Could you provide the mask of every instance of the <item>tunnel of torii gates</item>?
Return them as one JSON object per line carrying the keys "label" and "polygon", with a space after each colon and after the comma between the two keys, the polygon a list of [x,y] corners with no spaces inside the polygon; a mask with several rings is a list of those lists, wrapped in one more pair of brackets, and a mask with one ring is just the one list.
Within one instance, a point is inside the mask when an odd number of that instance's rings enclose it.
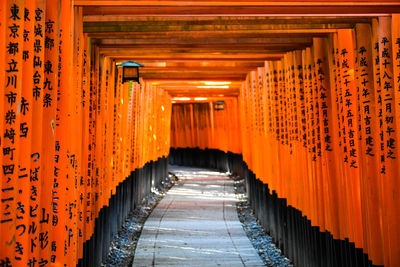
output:
{"label": "tunnel of torii gates", "polygon": [[[400,124],[400,14],[400,3],[395,1],[274,1],[168,1],[2,0],[0,4],[0,85],[2,96],[0,100],[1,181],[0,202],[0,266],[98,266],[107,254],[109,244],[129,212],[167,175],[168,162],[215,168],[243,176],[246,180],[249,197],[261,224],[296,266],[400,266]],[[122,73],[117,64],[131,59],[142,64],[140,82],[122,82]]]}

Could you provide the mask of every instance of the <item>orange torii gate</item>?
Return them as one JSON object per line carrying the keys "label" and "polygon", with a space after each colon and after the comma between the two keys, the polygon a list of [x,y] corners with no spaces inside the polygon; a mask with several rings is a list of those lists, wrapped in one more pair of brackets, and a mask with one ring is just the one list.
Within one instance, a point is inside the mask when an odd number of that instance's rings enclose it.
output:
{"label": "orange torii gate", "polygon": [[[73,5],[73,1],[12,0],[0,2],[0,85],[3,95],[0,99],[0,160],[1,164],[0,217],[0,266],[52,266],[97,265],[107,251],[97,244],[107,245],[128,212],[150,191],[151,181],[148,174],[155,166],[165,172],[170,147],[218,150],[228,154],[242,154],[246,167],[258,180],[249,185],[252,193],[280,203],[291,212],[288,230],[280,227],[258,207],[257,214],[271,224],[267,227],[292,259],[301,265],[314,251],[300,251],[300,245],[320,251],[333,251],[334,242],[347,240],[346,245],[367,254],[374,265],[396,266],[400,264],[399,160],[398,156],[400,84],[400,18],[398,14],[379,16],[370,23],[357,23],[354,29],[328,29],[323,37],[313,37],[311,46],[284,53],[274,53],[264,66],[251,71],[242,83],[239,97],[210,97],[204,101],[171,105],[171,96],[156,84],[146,80],[139,83],[123,83],[117,58],[104,54],[92,39],[83,30],[83,8]],[[351,254],[353,250],[347,249],[320,259],[316,266],[341,259],[347,264],[364,261]],[[260,7],[262,1],[256,1],[247,6],[243,1],[241,12],[278,11],[280,6]],[[309,221],[311,228],[298,229],[295,213]],[[370,12],[374,8],[383,12],[385,7],[361,4],[362,9]],[[220,1],[227,15],[232,11],[229,1]],[[187,8],[188,2],[184,6],[164,9],[166,13]],[[301,4],[292,8],[288,3],[285,9],[305,11]],[[316,7],[313,12],[327,12],[330,6]],[[317,238],[317,231],[326,236],[327,244]],[[190,12],[205,12],[202,3]],[[78,0],[82,4],[93,5],[92,1]],[[224,101],[224,110],[217,107],[219,101]],[[162,12],[153,2],[153,12]],[[91,7],[87,12],[92,15],[97,8]],[[115,1],[102,1],[110,7]],[[343,5],[337,10],[345,10],[349,6]],[[116,14],[125,10],[115,9]]]}
{"label": "orange torii gate", "polygon": [[[399,67],[400,57],[399,14],[376,18],[372,24],[357,24],[355,29],[337,30],[326,38],[314,38],[312,47],[287,53],[280,61],[265,61],[265,66],[249,73],[241,88],[238,118],[240,118],[242,140],[225,142],[215,143],[205,135],[200,135],[210,141],[206,146],[204,142],[186,142],[194,132],[204,131],[203,127],[188,128],[189,120],[199,115],[187,113],[189,107],[200,104],[174,104],[172,114],[172,148],[204,148],[231,152],[242,151],[243,159],[255,176],[289,206],[296,208],[323,234],[326,230],[333,240],[349,240],[355,247],[363,251],[375,265],[396,266],[400,263],[400,216],[398,139]],[[218,127],[224,127],[223,120],[209,124],[210,118],[218,112],[207,109],[198,113],[210,132]],[[293,257],[296,249],[285,243],[286,252]],[[350,267],[356,260],[349,258],[344,260]],[[225,112],[226,121],[236,115]],[[323,266],[330,260],[328,256],[319,263]],[[301,256],[297,255],[297,262],[301,265]],[[335,257],[346,257],[339,252]],[[272,230],[271,235],[280,236]],[[241,149],[237,150],[237,144],[241,144]]]}
{"label": "orange torii gate", "polygon": [[[129,82],[122,84],[119,70],[117,77],[116,61],[107,57],[100,57],[87,35],[83,34],[81,11],[73,6],[71,1],[2,1],[0,5],[0,41],[2,58],[0,83],[3,95],[0,102],[1,162],[0,266],[75,266],[85,253],[85,244],[93,237],[96,222],[107,206],[111,205],[117,190],[136,169],[167,156],[169,152],[169,126],[171,107],[169,96],[165,91],[142,81],[140,85]],[[111,238],[104,235],[111,234],[108,230],[103,233],[104,238]],[[124,216],[130,211],[126,209],[120,216]],[[136,203],[142,199],[132,198]]]}

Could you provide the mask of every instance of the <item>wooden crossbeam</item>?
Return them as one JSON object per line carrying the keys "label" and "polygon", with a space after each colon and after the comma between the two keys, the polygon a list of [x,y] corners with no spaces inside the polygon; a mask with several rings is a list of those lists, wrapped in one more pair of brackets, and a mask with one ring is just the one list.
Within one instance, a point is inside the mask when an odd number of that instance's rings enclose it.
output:
{"label": "wooden crossbeam", "polygon": [[212,16],[214,15],[192,17],[188,16],[170,16],[152,16],[130,15],[113,16],[113,15],[88,15],[83,17],[85,27],[86,26],[91,26],[90,22],[134,22],[135,24],[148,26],[153,25],[204,25],[257,25],[261,24],[264,25],[273,24],[277,25],[282,24],[333,24],[342,24],[369,23],[371,15],[361,14],[355,14],[351,16],[337,15],[333,16],[327,15],[299,16],[245,16]]}
{"label": "wooden crossbeam", "polygon": [[[400,12],[400,1],[391,0],[379,2],[370,0],[362,1],[302,1],[298,0],[265,2],[261,0],[249,1],[244,0],[232,1],[223,0],[219,1],[147,1],[101,0],[97,1],[75,0],[75,6],[82,6],[84,30],[92,39],[92,43],[98,48],[100,55],[113,58],[117,61],[134,60],[146,65],[140,71],[142,78],[157,83],[159,87],[166,90],[172,95],[194,95],[227,94],[238,95],[241,84],[248,72],[264,65],[265,60],[280,60],[285,52],[311,46],[313,37],[326,37],[337,30],[354,28],[357,23],[371,23],[371,19],[377,16],[384,16],[388,13]],[[199,80],[218,81],[231,81],[229,88],[200,88]]]}
{"label": "wooden crossbeam", "polygon": [[186,81],[184,82],[193,81],[207,80],[212,81],[224,81],[239,82],[243,82],[244,80],[244,78],[240,76],[222,77],[215,77],[211,79],[210,79],[207,77],[164,77],[158,76],[156,77],[148,77],[144,78],[147,80],[156,81],[161,82],[159,81],[164,81],[168,82],[173,81]]}
{"label": "wooden crossbeam", "polygon": [[181,77],[182,79],[195,78],[198,80],[213,80],[217,78],[219,79],[228,80],[244,80],[247,74],[246,73],[224,72],[222,71],[218,73],[214,73],[198,71],[199,72],[191,72],[175,73],[157,72],[151,73],[147,73],[140,75],[145,79],[156,79],[154,78],[175,79]]}
{"label": "wooden crossbeam", "polygon": [[274,38],[255,37],[251,38],[241,38],[227,37],[223,39],[217,39],[213,37],[200,38],[195,35],[191,36],[176,36],[168,38],[148,38],[138,39],[134,38],[130,39],[107,39],[103,40],[98,43],[102,48],[113,47],[117,45],[122,48],[146,48],[150,49],[159,48],[171,48],[179,46],[179,47],[202,48],[211,48],[220,45],[217,47],[225,47],[230,46],[238,48],[243,47],[248,47],[249,44],[260,47],[264,46],[265,47],[272,46],[278,44],[309,44],[312,42],[312,38],[298,37]]}
{"label": "wooden crossbeam", "polygon": [[278,53],[274,52],[261,54],[244,53],[234,54],[206,54],[202,53],[196,54],[184,54],[180,53],[172,54],[149,54],[145,55],[141,54],[134,54],[128,50],[120,50],[116,49],[115,51],[107,51],[107,53],[102,52],[104,55],[116,58],[135,58],[138,60],[145,60],[156,59],[161,60],[172,59],[176,60],[181,59],[196,59],[198,60],[203,59],[207,60],[214,59],[220,60],[223,59],[229,61],[235,61],[240,59],[245,60],[274,60],[279,59],[283,57],[283,53]]}
{"label": "wooden crossbeam", "polygon": [[151,1],[129,0],[128,1],[116,0],[109,1],[105,0],[75,0],[74,2],[75,6],[85,6],[108,7],[127,7],[150,6],[170,6],[177,7],[175,6],[183,7],[204,6],[208,7],[209,6],[240,6],[244,7],[248,6],[263,7],[296,7],[300,6],[302,7],[306,6],[311,7],[321,7],[326,6],[330,7],[353,6],[357,7],[362,6],[392,6],[400,2],[396,0],[388,0],[379,2],[370,0],[363,0],[343,1],[331,0],[319,1],[321,0],[309,1],[294,0],[288,1],[264,1],[260,0],[252,1],[230,1],[226,0],[214,1],[185,1],[181,0],[169,1]]}
{"label": "wooden crossbeam", "polygon": [[[194,36],[199,39],[216,38],[289,38],[302,38],[325,37],[330,33],[336,32],[336,29],[300,29],[298,30],[277,30],[255,31],[220,32],[216,31],[192,32],[145,32],[141,33],[131,32],[112,32],[108,33],[100,32],[89,33],[89,36],[99,41],[98,44],[110,44],[115,43],[117,39],[122,43],[136,42],[137,43],[144,43],[146,39],[150,40],[163,39],[174,39],[178,40],[184,37],[192,37]],[[147,45],[155,45],[150,43]],[[135,41],[139,39],[139,42]]]}
{"label": "wooden crossbeam", "polygon": [[239,95],[240,91],[238,90],[226,90],[212,89],[206,90],[208,89],[197,90],[193,89],[181,90],[171,90],[160,87],[161,88],[165,90],[173,97],[194,97],[194,96],[198,97],[202,96],[206,97],[213,96],[235,96]]}
{"label": "wooden crossbeam", "polygon": [[211,61],[195,60],[180,60],[182,61],[174,60],[164,60],[166,61],[158,60],[141,60],[141,64],[145,65],[145,69],[152,68],[204,68],[206,69],[211,67],[216,68],[253,68],[259,67],[264,65],[264,60],[244,61],[219,61],[215,60]]}
{"label": "wooden crossbeam", "polygon": [[143,68],[141,72],[142,76],[143,75],[158,73],[173,74],[176,73],[178,77],[180,73],[191,73],[204,72],[216,74],[229,73],[240,73],[245,74],[255,69],[253,68],[236,68],[238,67],[230,68],[220,68],[215,67],[211,68],[164,68],[166,69],[160,68]]}
{"label": "wooden crossbeam", "polygon": [[[159,1],[154,1],[159,5],[139,5],[141,1],[137,1],[138,5],[104,6],[88,6],[83,9],[83,16],[103,14],[104,15],[113,15],[117,16],[124,15],[144,15],[148,16],[153,15],[184,15],[188,16],[201,15],[246,15],[250,14],[257,15],[275,15],[282,14],[286,15],[291,14],[295,15],[314,14],[375,14],[400,13],[400,6],[399,2],[357,3],[351,2],[340,2],[340,4],[336,4],[320,2],[318,5],[309,5],[299,2],[295,5],[272,5],[268,5],[263,3],[259,5],[252,5],[246,2],[242,5],[235,5],[230,3],[215,5],[201,5],[197,4],[189,6],[185,5],[179,5],[175,6],[169,5],[162,5]],[[85,3],[78,1],[80,3]]]}
{"label": "wooden crossbeam", "polygon": [[306,20],[301,23],[262,23],[254,24],[250,21],[242,24],[209,24],[205,25],[196,23],[196,20],[190,20],[185,23],[159,23],[161,24],[154,23],[150,24],[144,23],[132,23],[131,21],[117,22],[84,22],[84,32],[92,33],[93,32],[131,32],[135,33],[146,32],[192,32],[199,33],[204,31],[209,32],[263,32],[267,33],[273,31],[297,30],[308,29],[328,29],[349,28],[353,27],[355,23],[344,22],[340,23],[311,23]]}
{"label": "wooden crossbeam", "polygon": [[[116,47],[101,47],[101,53],[103,54],[110,55],[111,53],[115,53],[114,50],[118,50],[119,52],[124,53],[127,51],[133,55],[140,55],[144,56],[149,55],[158,55],[158,56],[174,54],[210,54],[235,55],[239,53],[264,54],[268,54],[303,48],[307,46],[311,45],[311,41],[306,43],[285,43],[267,44],[263,46],[252,46],[251,44],[247,47],[231,47],[227,44],[226,47],[204,48],[178,47],[172,48],[166,48],[162,47],[158,48],[141,48],[114,46]],[[249,48],[249,47],[252,47],[251,52]]]}

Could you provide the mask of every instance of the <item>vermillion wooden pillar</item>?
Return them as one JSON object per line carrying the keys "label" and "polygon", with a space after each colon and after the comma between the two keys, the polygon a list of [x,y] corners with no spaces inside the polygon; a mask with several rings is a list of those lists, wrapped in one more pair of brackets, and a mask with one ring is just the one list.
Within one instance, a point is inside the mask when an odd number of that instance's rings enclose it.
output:
{"label": "vermillion wooden pillar", "polygon": [[380,159],[379,134],[379,122],[376,115],[379,111],[375,101],[378,97],[374,89],[373,56],[372,30],[370,25],[366,24],[358,24],[356,28],[357,56],[357,68],[356,77],[360,100],[361,125],[360,174],[362,178],[361,183],[363,221],[364,249],[371,257],[376,264],[380,265],[384,265],[383,256],[382,229],[379,221],[382,217],[381,198],[380,170],[379,163]]}
{"label": "vermillion wooden pillar", "polygon": [[[33,55],[34,51],[34,44],[33,40],[35,23],[34,14],[36,2],[35,1],[31,1],[25,3],[24,18],[24,26],[23,30],[24,34],[24,41],[18,45],[23,49],[23,54],[22,58],[23,62],[22,71],[24,75],[22,79],[21,102],[20,112],[21,117],[20,124],[20,143],[21,151],[19,159],[19,169],[17,185],[18,188],[23,188],[25,185],[30,183],[30,176],[32,133],[32,104],[33,96],[32,92],[33,82],[33,74],[34,59]],[[24,211],[29,207],[30,198],[37,199],[37,192],[33,193],[31,188],[26,188],[17,194],[17,204],[20,208],[17,217],[17,228],[19,229],[30,225],[30,215]],[[15,256],[16,264],[27,264],[30,254],[23,250],[23,248],[28,248],[30,242],[29,237],[29,232],[25,232],[16,236],[16,247]],[[37,182],[36,183],[31,184],[37,188]]]}
{"label": "vermillion wooden pillar", "polygon": [[400,262],[399,244],[400,240],[396,237],[400,236],[398,224],[399,219],[398,206],[397,188],[398,182],[395,177],[399,177],[398,151],[397,144],[397,137],[399,133],[398,124],[396,117],[396,110],[398,110],[396,104],[396,91],[394,87],[394,69],[393,65],[394,61],[393,47],[394,45],[391,32],[392,28],[392,19],[389,17],[380,17],[378,23],[379,60],[380,70],[380,81],[382,109],[383,143],[384,142],[382,160],[383,165],[381,172],[383,176],[382,182],[383,198],[383,233],[385,242],[384,247],[388,254],[387,260],[385,260],[385,265],[394,266]]}
{"label": "vermillion wooden pillar", "polygon": [[[20,172],[18,164],[20,156],[20,125],[21,119],[20,106],[22,95],[23,49],[24,10],[25,6],[25,1],[8,1],[2,4],[2,11],[4,27],[2,32],[4,37],[1,50],[6,50],[2,58],[4,66],[0,69],[5,73],[1,76],[4,81],[0,84],[3,86],[2,107],[1,136],[4,137],[2,144],[2,174],[0,231],[2,234],[2,242],[0,248],[5,257],[5,261],[12,266],[17,262],[22,255],[17,254],[15,249],[17,234],[19,237],[25,234],[24,223],[24,214],[23,206],[27,204],[17,201],[21,192],[17,186]],[[22,247],[27,244],[21,244]]]}
{"label": "vermillion wooden pillar", "polygon": [[[393,69],[393,88],[395,96],[395,103],[400,103],[400,18],[399,14],[392,14],[392,19],[391,23],[392,27],[392,47]],[[392,192],[395,196],[393,199],[393,207],[399,207],[400,200],[398,195],[400,186],[399,180],[393,177],[391,185],[392,187]],[[399,248],[400,244],[398,239],[396,239],[391,246],[392,249],[391,256],[393,256],[393,262],[396,263],[400,262],[399,254],[400,254]],[[393,224],[394,230],[391,234],[400,236],[398,223],[400,221],[398,209],[392,213],[394,225]],[[397,124],[399,124],[400,116],[400,111],[397,107],[396,112],[396,118]],[[399,141],[399,128],[396,136]],[[397,163],[393,164],[398,166],[399,158],[397,158]]]}
{"label": "vermillion wooden pillar", "polygon": [[30,199],[29,209],[37,207],[39,211],[39,216],[31,218],[29,226],[32,230],[29,232],[29,243],[28,250],[30,254],[28,261],[32,262],[36,259],[40,257],[42,249],[38,246],[34,246],[36,240],[39,240],[41,225],[45,223],[42,218],[47,219],[46,217],[40,217],[43,215],[43,211],[41,203],[43,192],[43,169],[42,165],[44,161],[44,157],[42,151],[43,141],[42,137],[43,131],[43,96],[44,98],[43,92],[45,77],[44,73],[45,49],[43,48],[45,39],[45,17],[46,5],[44,0],[37,0],[34,11],[31,12],[34,23],[34,27],[37,30],[30,36],[34,47],[32,55],[33,57],[33,86],[31,87],[32,95],[31,109],[32,115],[32,127],[31,131],[32,137],[31,143],[30,172],[30,185],[32,190],[36,190],[35,195],[32,191]]}

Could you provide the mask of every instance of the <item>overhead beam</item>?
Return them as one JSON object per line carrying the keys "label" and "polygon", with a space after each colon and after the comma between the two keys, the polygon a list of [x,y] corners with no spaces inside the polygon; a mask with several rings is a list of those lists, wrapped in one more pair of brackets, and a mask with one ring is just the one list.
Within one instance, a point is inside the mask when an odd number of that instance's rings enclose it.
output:
{"label": "overhead beam", "polygon": [[[194,85],[189,82],[185,82],[173,84],[171,84],[159,82],[158,84],[164,88],[170,89],[173,90],[180,90],[189,89],[198,89],[200,85]],[[231,89],[233,90],[240,89],[241,85],[240,87],[241,82],[237,85],[233,84],[229,85],[229,88],[223,88],[215,87],[209,89]]]}
{"label": "overhead beam", "polygon": [[[236,96],[239,94],[241,86],[245,76],[231,80],[223,79],[219,78],[210,80],[211,79],[187,79],[181,78],[183,77],[168,80],[158,77],[154,79],[149,79],[147,78],[144,80],[150,82],[154,85],[165,90],[172,96],[208,96],[229,95]],[[220,82],[220,85],[214,83],[216,82]]]}
{"label": "overhead beam", "polygon": [[145,65],[145,69],[152,68],[203,68],[207,69],[211,67],[214,68],[254,68],[265,65],[263,60],[247,61],[208,61],[196,60],[198,61],[190,60],[181,60],[183,61],[171,60],[164,61],[156,60],[142,60],[140,63]]}
{"label": "overhead beam", "polygon": [[[148,16],[165,15],[184,15],[188,16],[199,15],[246,15],[250,14],[255,15],[286,15],[290,14],[294,15],[313,14],[377,14],[400,13],[400,2],[385,2],[367,3],[341,2],[337,4],[319,2],[317,5],[308,5],[307,3],[299,2],[294,5],[282,5],[281,3],[269,2],[256,2],[260,5],[252,5],[245,1],[243,5],[236,5],[226,1],[226,5],[221,4],[217,5],[211,5],[208,3],[204,5],[197,4],[202,2],[195,2],[189,1],[189,6],[184,4],[174,6],[161,4],[166,1],[154,1],[158,5],[145,5],[140,1],[134,1],[137,5],[105,6],[92,5],[83,8],[83,16],[98,15],[144,15]],[[83,4],[91,2],[76,1]]]}
{"label": "overhead beam", "polygon": [[[151,47],[147,49],[145,48],[125,47],[116,45],[115,46],[101,47],[100,52],[102,54],[110,55],[112,53],[116,53],[112,50],[124,51],[128,51],[133,55],[155,55],[160,56],[165,55],[167,56],[171,54],[201,54],[205,55],[209,54],[216,55],[220,54],[223,55],[228,55],[247,54],[251,52],[251,54],[267,54],[284,52],[289,50],[300,49],[311,45],[313,42],[308,42],[306,43],[289,43],[271,44],[267,44],[264,46],[254,46],[250,45],[247,48],[243,47],[230,47],[228,44],[226,47],[204,48],[179,47],[171,48],[163,48],[165,47],[153,48]],[[251,51],[250,51],[249,47],[251,47]]]}
{"label": "overhead beam", "polygon": [[215,94],[236,94],[240,92],[240,88],[238,88],[232,89],[234,88],[226,89],[211,88],[209,89],[200,89],[196,88],[186,87],[177,88],[167,87],[161,85],[157,87],[160,88],[170,93],[171,94],[190,94],[194,95],[202,93],[205,94],[205,93],[209,94],[211,92]]}
{"label": "overhead beam", "polygon": [[[151,63],[149,64],[159,64],[171,66],[182,66],[182,64],[188,64],[188,66],[231,66],[231,67],[236,66],[246,66],[246,64],[251,64],[252,66],[262,64],[264,64],[265,61],[261,59],[217,59],[203,58],[205,59],[181,59],[183,58],[161,60],[157,58],[158,59],[142,59],[143,64]],[[132,56],[127,58],[119,57],[118,60],[127,60],[132,59]]]}
{"label": "overhead beam", "polygon": [[183,74],[188,75],[197,76],[195,75],[212,76],[218,76],[218,75],[222,76],[227,75],[231,76],[236,75],[241,76],[244,74],[246,74],[252,70],[250,69],[238,69],[233,68],[229,69],[215,68],[207,70],[195,69],[184,69],[186,68],[178,69],[169,69],[169,68],[161,70],[159,69],[152,69],[148,70],[144,67],[141,71],[141,76],[146,77],[144,76],[160,74],[161,75],[175,75],[178,77]]}
{"label": "overhead beam", "polygon": [[172,90],[166,89],[161,86],[158,88],[160,88],[167,91],[171,96],[216,96],[220,95],[229,96],[235,96],[239,95],[240,91],[241,90],[221,90],[217,89],[203,90]]}
{"label": "overhead beam", "polygon": [[[251,1],[241,0],[231,1],[227,0],[211,1],[193,1],[175,0],[171,1],[165,0],[162,1],[158,0],[153,1],[131,0],[75,0],[74,3],[77,6],[161,6],[225,6],[305,6],[343,6],[351,4],[357,6],[363,5],[372,6],[378,5],[374,0],[358,0],[346,1],[328,0],[322,1],[318,0],[304,1],[298,0],[286,1],[284,0],[272,1],[255,0]],[[381,1],[382,5],[391,5],[399,2],[395,0],[388,0],[384,1]]]}
{"label": "overhead beam", "polygon": [[282,31],[286,30],[313,29],[330,29],[349,28],[354,26],[354,23],[345,22],[341,23],[316,23],[311,20],[307,20],[296,23],[281,23],[283,24],[274,23],[252,24],[250,20],[247,24],[212,24],[204,25],[202,24],[198,25],[195,20],[193,21],[187,21],[187,23],[173,23],[159,24],[155,23],[150,24],[144,23],[134,23],[130,21],[124,22],[119,21],[117,22],[84,22],[84,32],[90,33],[93,32],[133,32],[137,33],[144,32],[200,32],[204,31],[219,32],[264,32],[276,30]]}
{"label": "overhead beam", "polygon": [[133,54],[125,55],[108,56],[118,61],[134,60],[135,59],[140,60],[140,62],[151,61],[165,62],[172,61],[183,61],[181,62],[189,61],[198,62],[204,59],[205,62],[214,62],[212,61],[221,62],[252,62],[250,61],[257,62],[263,62],[269,60],[278,60],[282,58],[284,54],[280,53],[278,54],[271,54],[267,56],[269,57],[263,58],[219,58],[217,57],[213,58],[209,57],[197,58],[191,58],[184,55],[179,56],[174,58],[148,57],[142,57],[139,55],[131,55]]}
{"label": "overhead beam", "polygon": [[228,77],[229,76],[223,77],[215,77],[211,79],[208,77],[162,77],[159,76],[155,77],[147,77],[144,79],[159,82],[168,81],[166,82],[175,81],[198,81],[202,80],[207,81],[228,81],[241,82],[245,80],[245,77],[234,76]]}
{"label": "overhead beam", "polygon": [[[390,0],[381,2],[369,0],[355,0],[350,2],[330,0],[322,1],[312,0],[304,2],[300,0],[265,1],[261,0],[248,1],[244,0],[232,1],[225,0],[215,1],[196,0],[192,1],[174,0],[176,1],[106,0],[74,0],[75,5],[82,6],[84,25],[84,32],[88,34],[102,56],[110,57],[118,61],[134,60],[146,65],[140,72],[144,79],[167,91],[173,96],[199,96],[238,95],[243,81],[251,70],[264,66],[266,60],[280,60],[285,52],[310,46],[314,37],[325,37],[339,29],[351,29],[358,23],[371,23],[371,18],[400,12],[400,1]],[[214,87],[201,87],[202,81],[230,81],[228,88]]]}
{"label": "overhead beam", "polygon": [[191,72],[173,73],[161,72],[145,73],[140,75],[145,79],[175,79],[180,78],[184,79],[193,78],[197,78],[197,80],[212,80],[216,78],[222,79],[225,80],[235,80],[240,79],[244,80],[247,74],[245,73],[225,72],[222,71],[218,73],[214,72],[212,73],[200,72]]}
{"label": "overhead beam", "polygon": [[304,29],[300,30],[270,30],[261,32],[251,32],[247,31],[239,32],[216,32],[212,31],[196,32],[139,32],[141,33],[133,32],[95,32],[87,34],[94,39],[99,40],[99,44],[105,44],[115,42],[112,40],[129,40],[126,42],[133,42],[136,40],[143,40],[148,39],[153,40],[158,38],[165,39],[177,39],[185,37],[193,37],[205,39],[208,38],[276,38],[302,38],[325,37],[330,33],[335,33],[337,29]]}
{"label": "overhead beam", "polygon": [[[145,67],[141,69],[141,73],[148,73],[159,72],[170,73],[195,72],[199,72],[201,71],[211,73],[218,73],[222,70],[230,72],[247,73],[255,69],[254,68],[254,67],[217,67],[214,66],[210,67],[199,67],[195,66],[197,67]],[[140,63],[143,64],[143,62]]]}
{"label": "overhead beam", "polygon": [[175,54],[162,54],[158,55],[152,54],[145,55],[141,54],[133,54],[132,51],[126,50],[121,49],[121,50],[116,49],[113,51],[110,50],[106,51],[100,51],[103,55],[112,57],[117,59],[120,58],[127,58],[141,60],[165,60],[169,59],[178,60],[183,60],[192,59],[199,60],[203,59],[207,61],[214,59],[217,60],[225,60],[230,61],[243,60],[247,61],[254,60],[274,60],[279,59],[283,57],[284,53],[278,53],[274,52],[262,54],[242,53],[244,54],[201,54],[203,53],[195,54],[183,54],[179,53]]}
{"label": "overhead beam", "polygon": [[[176,90],[194,89],[198,89],[198,86],[204,86],[205,84],[206,83],[201,83],[197,81],[196,82],[190,81],[158,81],[152,80],[150,81],[154,84],[152,85],[159,85],[159,86],[167,89]],[[242,82],[238,82],[238,81],[233,82],[229,81],[229,85],[228,83],[229,88],[221,88],[221,86],[217,86],[210,88],[213,89],[230,89],[235,90],[240,89]]]}
{"label": "overhead beam", "polygon": [[297,37],[275,38],[256,37],[250,38],[241,38],[227,37],[223,39],[218,39],[211,37],[200,38],[195,35],[191,36],[177,36],[166,38],[144,38],[116,39],[110,39],[92,40],[101,47],[105,48],[118,46],[128,48],[144,48],[148,49],[171,48],[179,47],[194,48],[204,48],[209,49],[215,47],[233,47],[238,48],[249,47],[249,44],[258,47],[266,47],[283,44],[309,44],[312,42],[312,38],[306,37]]}
{"label": "overhead beam", "polygon": [[235,92],[241,88],[238,86],[226,88],[199,88],[195,86],[187,85],[172,86],[160,84],[159,87],[163,89],[176,92],[181,91],[208,91],[212,90],[227,91],[233,91]]}
{"label": "overhead beam", "polygon": [[206,92],[179,92],[167,91],[170,96],[173,97],[237,97],[239,94],[239,92],[223,92],[218,91]]}
{"label": "overhead beam", "polygon": [[365,14],[355,14],[351,16],[345,15],[340,16],[340,15],[331,16],[327,15],[299,16],[248,16],[244,15],[240,16],[217,16],[213,15],[192,17],[188,16],[173,15],[167,16],[153,16],[131,15],[123,15],[119,16],[109,15],[97,15],[85,16],[83,19],[86,25],[90,26],[89,22],[129,22],[144,25],[180,25],[247,25],[272,24],[303,24],[307,23],[318,24],[339,24],[346,23],[344,24],[366,23],[370,22],[371,15]]}

